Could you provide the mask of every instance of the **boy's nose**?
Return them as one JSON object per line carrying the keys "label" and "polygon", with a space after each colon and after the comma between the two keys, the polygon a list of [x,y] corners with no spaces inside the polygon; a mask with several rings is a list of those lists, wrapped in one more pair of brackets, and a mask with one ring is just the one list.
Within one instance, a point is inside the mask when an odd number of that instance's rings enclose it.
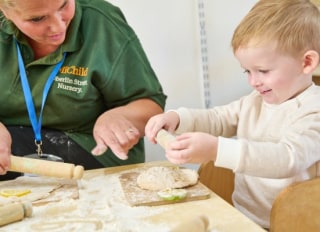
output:
{"label": "boy's nose", "polygon": [[249,78],[249,84],[254,87],[259,86],[262,84],[261,79],[255,75],[251,75]]}

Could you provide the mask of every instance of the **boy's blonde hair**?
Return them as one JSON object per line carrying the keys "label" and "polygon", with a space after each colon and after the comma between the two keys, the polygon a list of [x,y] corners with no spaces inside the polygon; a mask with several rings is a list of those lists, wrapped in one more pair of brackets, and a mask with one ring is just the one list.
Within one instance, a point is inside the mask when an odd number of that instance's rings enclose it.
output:
{"label": "boy's blonde hair", "polygon": [[259,46],[269,42],[277,41],[277,50],[283,53],[295,56],[300,55],[309,50],[314,50],[320,54],[320,12],[318,8],[320,0],[259,0],[239,24],[234,33],[231,44],[234,52],[235,53],[239,47],[251,46]]}

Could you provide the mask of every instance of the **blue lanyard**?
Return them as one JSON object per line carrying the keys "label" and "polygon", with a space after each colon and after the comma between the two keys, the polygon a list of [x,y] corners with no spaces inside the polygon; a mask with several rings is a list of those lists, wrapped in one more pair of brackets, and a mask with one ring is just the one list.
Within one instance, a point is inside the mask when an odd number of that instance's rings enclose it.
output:
{"label": "blue lanyard", "polygon": [[51,86],[65,59],[66,55],[66,53],[63,54],[63,56],[62,60],[57,63],[54,68],[49,77],[48,78],[43,91],[42,100],[41,110],[39,115],[39,119],[37,120],[36,110],[35,109],[30,88],[28,82],[24,64],[19,46],[18,42],[15,39],[17,50],[18,62],[21,80],[23,90],[26,104],[29,116],[35,136],[35,142],[38,147],[38,153],[42,152],[40,146],[42,142],[41,139],[41,133],[42,117],[43,111],[47,96]]}

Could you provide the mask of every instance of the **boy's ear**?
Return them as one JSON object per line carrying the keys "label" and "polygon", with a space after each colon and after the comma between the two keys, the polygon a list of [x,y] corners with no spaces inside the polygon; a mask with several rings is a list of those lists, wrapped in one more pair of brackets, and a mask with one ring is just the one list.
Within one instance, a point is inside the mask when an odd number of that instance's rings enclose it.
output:
{"label": "boy's ear", "polygon": [[306,74],[311,73],[318,67],[319,63],[319,53],[313,50],[309,50],[304,54],[303,59],[303,72]]}

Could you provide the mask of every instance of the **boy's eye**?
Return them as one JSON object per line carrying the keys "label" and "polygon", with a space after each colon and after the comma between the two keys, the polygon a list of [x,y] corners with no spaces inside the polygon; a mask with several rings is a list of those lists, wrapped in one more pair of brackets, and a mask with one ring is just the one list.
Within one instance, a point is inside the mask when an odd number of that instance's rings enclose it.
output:
{"label": "boy's eye", "polygon": [[258,71],[264,74],[268,72],[268,70],[260,70]]}

